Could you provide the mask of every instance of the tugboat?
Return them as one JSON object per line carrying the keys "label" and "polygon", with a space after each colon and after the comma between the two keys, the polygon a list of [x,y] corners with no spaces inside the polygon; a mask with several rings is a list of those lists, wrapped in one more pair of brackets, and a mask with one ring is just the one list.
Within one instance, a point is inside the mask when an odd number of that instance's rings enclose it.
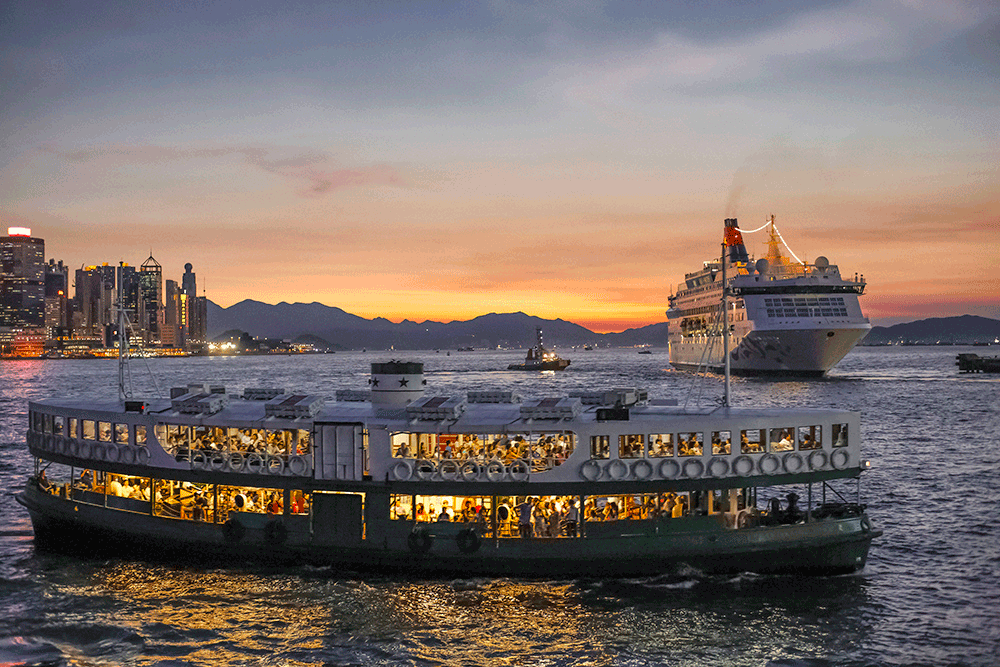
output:
{"label": "tugboat", "polygon": [[556,353],[548,350],[543,346],[542,335],[542,328],[536,328],[537,344],[528,350],[524,364],[510,364],[507,370],[542,371],[562,371],[570,365],[570,360],[560,358]]}
{"label": "tugboat", "polygon": [[421,362],[394,360],[372,363],[368,389],[340,389],[334,401],[278,388],[244,388],[241,393],[208,383],[172,388],[169,399],[133,399],[127,380],[128,339],[120,325],[119,400],[97,400],[88,395],[31,401],[26,436],[34,470],[16,500],[30,512],[37,547],[90,555],[97,553],[194,561],[306,563],[375,571],[468,576],[651,576],[685,564],[705,572],[846,573],[864,567],[872,540],[879,536],[860,501],[860,479],[868,463],[861,458],[859,416],[842,410],[738,409],[729,406],[729,382],[720,406],[689,410],[635,388],[605,388],[529,399],[500,389],[429,396]]}

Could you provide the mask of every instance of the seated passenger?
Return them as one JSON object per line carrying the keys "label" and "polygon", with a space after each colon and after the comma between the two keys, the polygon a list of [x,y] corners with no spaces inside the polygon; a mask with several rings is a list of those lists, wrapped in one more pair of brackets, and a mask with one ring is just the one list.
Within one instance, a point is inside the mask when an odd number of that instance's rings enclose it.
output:
{"label": "seated passenger", "polygon": [[40,473],[37,479],[37,483],[39,488],[44,491],[48,492],[51,490],[52,486],[47,477],[46,472],[43,468]]}

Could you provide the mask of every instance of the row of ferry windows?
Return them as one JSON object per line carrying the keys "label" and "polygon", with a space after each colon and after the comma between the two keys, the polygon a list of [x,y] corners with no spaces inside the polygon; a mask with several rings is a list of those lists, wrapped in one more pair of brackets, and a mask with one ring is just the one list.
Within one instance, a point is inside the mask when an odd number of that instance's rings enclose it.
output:
{"label": "row of ferry windows", "polygon": [[167,452],[175,456],[184,455],[193,450],[199,450],[213,452],[238,452],[242,453],[304,455],[310,453],[310,431],[303,429],[272,429],[177,425],[171,424],[158,424],[154,427],[157,439]]}
{"label": "row of ferry windows", "polygon": [[114,442],[118,444],[130,444],[130,430],[132,430],[134,444],[141,445],[146,445],[147,431],[146,426],[142,425],[129,426],[129,424],[74,418],[67,418],[60,415],[54,415],[38,413],[32,413],[31,420],[32,430],[43,433],[103,442]]}
{"label": "row of ferry windows", "polygon": [[437,460],[442,459],[487,461],[492,460],[501,460],[509,462],[520,459],[536,462],[551,467],[558,465],[572,454],[576,445],[576,436],[573,432],[559,432],[546,433],[468,434],[440,434],[397,432],[390,435],[391,454],[396,458]]}
{"label": "row of ferry windows", "polygon": [[[618,457],[623,459],[672,457],[677,456],[702,456],[708,448],[713,455],[726,455],[734,452],[731,430],[711,431],[709,443],[706,447],[703,432],[656,433],[652,434],[630,434],[618,436]],[[739,453],[783,452],[796,449],[803,451],[823,448],[823,427],[819,425],[765,429],[745,429],[740,431]],[[591,459],[609,459],[611,453],[612,437],[604,435],[591,436]],[[848,443],[848,424],[832,424],[830,429],[832,447],[846,447]]]}
{"label": "row of ferry windows", "polygon": [[776,297],[763,299],[769,317],[846,317],[848,314],[843,297],[813,297],[783,298]]}

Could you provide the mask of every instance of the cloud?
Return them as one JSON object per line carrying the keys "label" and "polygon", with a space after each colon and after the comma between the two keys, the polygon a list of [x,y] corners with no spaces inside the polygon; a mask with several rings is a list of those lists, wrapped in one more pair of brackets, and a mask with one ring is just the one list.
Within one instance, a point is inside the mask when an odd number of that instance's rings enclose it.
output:
{"label": "cloud", "polygon": [[412,184],[396,167],[386,164],[375,164],[346,168],[330,168],[334,158],[325,153],[314,151],[301,151],[284,154],[288,149],[267,148],[247,146],[217,147],[188,147],[182,148],[154,145],[106,145],[65,151],[48,146],[41,149],[73,163],[122,163],[132,165],[158,165],[175,162],[209,159],[222,159],[235,156],[242,158],[243,162],[271,174],[280,176],[297,186],[297,193],[304,197],[316,197],[342,189],[372,185],[379,186],[408,187]]}

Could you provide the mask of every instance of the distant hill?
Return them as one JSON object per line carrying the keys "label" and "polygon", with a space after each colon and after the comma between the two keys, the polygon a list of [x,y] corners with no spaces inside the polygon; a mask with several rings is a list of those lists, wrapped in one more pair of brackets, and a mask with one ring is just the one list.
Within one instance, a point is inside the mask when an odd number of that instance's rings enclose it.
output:
{"label": "distant hill", "polygon": [[530,316],[522,312],[502,314],[492,313],[469,320],[444,323],[430,321],[416,322],[405,320],[397,324],[383,318],[369,320],[346,312],[341,309],[317,303],[281,303],[272,305],[252,300],[246,300],[225,309],[208,301],[209,336],[214,338],[217,332],[232,330],[248,331],[258,338],[296,339],[305,336],[316,337],[336,349],[438,349],[466,347],[483,348],[522,348],[535,344],[535,328],[542,328],[545,343],[554,347],[592,345],[611,346],[666,345],[667,324],[661,323],[613,334],[598,334],[576,324],[559,319],[551,320]]}
{"label": "distant hill", "polygon": [[903,323],[888,327],[874,327],[862,343],[864,345],[880,345],[906,343],[917,344],[940,344],[944,343],[967,344],[991,342],[1000,337],[1000,320],[970,315],[952,317],[925,319],[907,323]]}

